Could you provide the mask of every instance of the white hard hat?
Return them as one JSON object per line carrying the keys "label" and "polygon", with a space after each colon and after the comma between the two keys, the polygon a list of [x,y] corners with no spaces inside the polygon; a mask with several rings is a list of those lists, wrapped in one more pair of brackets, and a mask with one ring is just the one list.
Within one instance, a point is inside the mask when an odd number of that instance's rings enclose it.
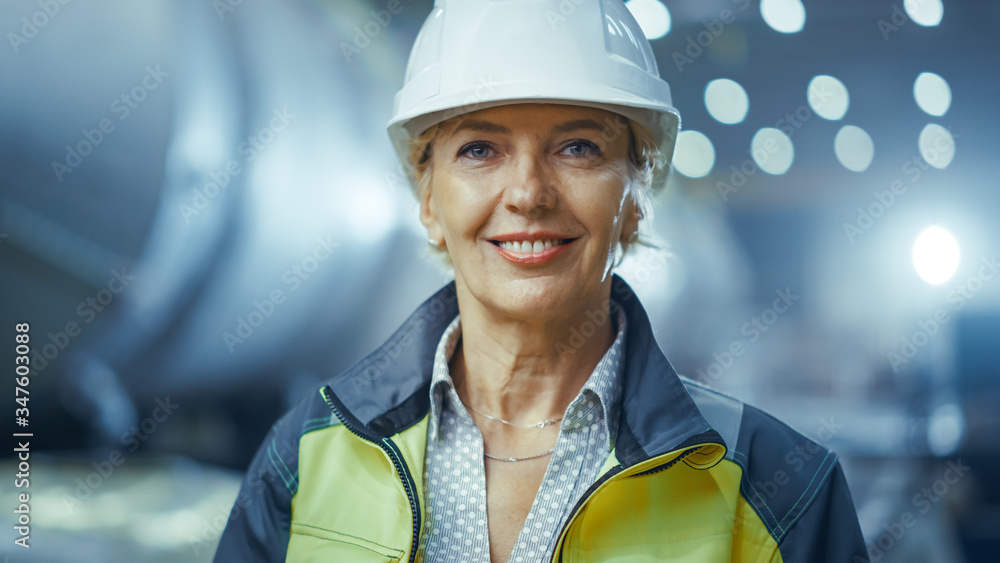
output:
{"label": "white hard hat", "polygon": [[[403,87],[395,96],[393,116],[388,124],[388,133],[410,179],[414,183],[408,140],[436,124],[464,113],[511,103],[558,103],[601,108],[629,118],[649,130],[667,163],[671,159],[679,127],[679,114],[672,104],[669,85],[660,78],[653,52],[638,23],[621,0],[438,0],[421,28],[410,55]],[[667,167],[655,171],[652,185],[659,187],[666,181]]]}

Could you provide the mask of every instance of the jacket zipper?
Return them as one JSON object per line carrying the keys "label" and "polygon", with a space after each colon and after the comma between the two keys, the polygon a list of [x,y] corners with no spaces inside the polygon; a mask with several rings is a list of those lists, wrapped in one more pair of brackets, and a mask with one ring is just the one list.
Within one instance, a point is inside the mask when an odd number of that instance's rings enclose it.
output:
{"label": "jacket zipper", "polygon": [[[620,464],[613,467],[590,486],[584,493],[571,512],[569,517],[560,532],[555,549],[559,554],[559,563],[563,563],[563,551],[561,547],[565,539],[564,535],[586,502],[606,483],[624,471],[624,467]],[[683,452],[673,459],[666,463],[645,471],[631,475],[629,477],[648,475],[664,471],[670,468],[689,454],[699,450],[699,447],[694,447]],[[554,561],[555,553],[553,553],[553,558],[549,561]],[[670,455],[670,453],[662,455]]]}
{"label": "jacket zipper", "polygon": [[379,436],[363,427],[357,427],[348,420],[334,402],[334,395],[330,387],[326,386],[320,391],[324,400],[333,413],[350,432],[362,439],[378,446],[389,458],[401,480],[411,510],[413,522],[409,563],[414,563],[419,545],[419,533],[421,526],[421,514],[419,508],[419,499],[415,491],[416,485],[410,472],[397,445],[389,438]]}
{"label": "jacket zipper", "polygon": [[666,463],[648,470],[638,473],[632,476],[641,476],[653,474],[667,470],[690,454],[699,450],[700,448],[696,447],[691,449],[686,450],[673,459]]}

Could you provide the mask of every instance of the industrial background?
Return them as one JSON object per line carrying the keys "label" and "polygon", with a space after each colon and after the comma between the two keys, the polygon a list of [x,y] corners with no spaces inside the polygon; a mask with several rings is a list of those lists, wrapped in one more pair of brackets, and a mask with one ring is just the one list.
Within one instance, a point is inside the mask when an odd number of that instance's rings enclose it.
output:
{"label": "industrial background", "polygon": [[[426,255],[416,205],[384,130],[413,39],[432,6],[431,0],[103,0],[15,0],[0,5],[0,334],[3,434],[0,557],[14,561],[210,561],[248,459],[273,421],[316,382],[342,370],[374,348],[423,300],[448,279]],[[1000,3],[924,0],[634,0],[627,4],[646,31],[683,119],[670,185],[655,202],[654,230],[669,252],[632,255],[619,270],[641,296],[662,346],[678,371],[762,407],[842,456],[873,562],[993,562],[1000,546],[1000,196],[997,179]],[[18,323],[30,324],[30,401],[15,402]],[[30,489],[14,488],[16,432],[31,432]],[[30,492],[31,550],[16,546],[12,513],[22,492]],[[552,18],[568,17],[581,0],[565,0]]]}

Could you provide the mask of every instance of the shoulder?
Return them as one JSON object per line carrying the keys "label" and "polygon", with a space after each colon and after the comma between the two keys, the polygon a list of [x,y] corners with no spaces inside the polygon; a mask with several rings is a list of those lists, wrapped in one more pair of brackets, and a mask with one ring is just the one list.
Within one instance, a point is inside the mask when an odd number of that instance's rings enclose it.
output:
{"label": "shoulder", "polygon": [[272,427],[260,446],[248,473],[269,474],[279,477],[278,481],[284,484],[290,498],[297,493],[300,446],[303,437],[307,434],[337,425],[339,422],[323,399],[320,391],[325,384],[313,388],[291,409],[282,416]]}
{"label": "shoulder", "polygon": [[[799,473],[809,467],[824,467],[837,461],[837,455],[823,445],[807,437],[761,409],[684,376],[680,376],[681,381],[699,409],[710,425],[720,433],[727,446],[727,458],[731,458],[746,469],[773,464],[777,470],[784,469],[788,472]],[[838,426],[831,420],[820,419],[816,422],[822,430],[817,434],[821,441],[827,441],[835,434]]]}
{"label": "shoulder", "polygon": [[[727,445],[726,458],[741,469],[740,492],[772,536],[780,544],[802,523],[840,521],[850,528],[852,538],[856,539],[857,518],[846,485],[837,455],[824,445],[809,438],[762,410],[690,379],[682,377],[685,386],[705,418],[722,436]],[[821,419],[816,422],[821,429],[817,437],[824,442],[837,432],[833,421]]]}
{"label": "shoulder", "polygon": [[217,547],[214,561],[246,561],[283,560],[289,540],[292,500],[299,488],[300,443],[303,436],[334,424],[332,413],[325,405],[317,387],[274,424],[260,445],[247,470],[240,489]]}

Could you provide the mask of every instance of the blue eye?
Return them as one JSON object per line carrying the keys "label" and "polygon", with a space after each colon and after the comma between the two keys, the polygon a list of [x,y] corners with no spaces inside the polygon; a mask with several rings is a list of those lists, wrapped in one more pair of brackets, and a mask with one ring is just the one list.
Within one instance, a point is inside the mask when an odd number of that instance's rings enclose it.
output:
{"label": "blue eye", "polygon": [[594,143],[587,141],[574,141],[565,147],[563,152],[571,156],[579,157],[583,157],[600,154],[600,150]]}
{"label": "blue eye", "polygon": [[461,148],[459,152],[459,156],[468,156],[474,159],[478,159],[480,160],[488,158],[492,155],[492,150],[490,146],[484,143],[480,143],[471,143]]}

